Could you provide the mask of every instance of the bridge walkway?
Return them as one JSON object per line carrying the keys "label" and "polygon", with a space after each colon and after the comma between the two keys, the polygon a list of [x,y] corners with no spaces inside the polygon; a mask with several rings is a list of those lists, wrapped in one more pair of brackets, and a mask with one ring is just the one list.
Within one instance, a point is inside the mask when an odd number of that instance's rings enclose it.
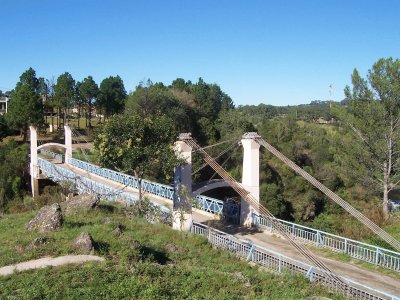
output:
{"label": "bridge walkway", "polygon": [[[400,296],[400,278],[397,274],[389,275],[379,272],[375,272],[367,268],[349,263],[350,262],[344,262],[327,257],[327,254],[318,251],[312,251],[314,255],[320,259],[334,272],[363,284],[395,295]],[[217,228],[220,230],[233,235],[238,238],[250,241],[252,243],[271,249],[284,255],[304,262],[309,263],[306,259],[295,250],[284,238],[258,228],[247,228],[236,225],[227,225]]]}
{"label": "bridge walkway", "polygon": [[[347,262],[343,262],[326,257],[323,253],[317,252],[313,253],[335,272],[341,275],[354,280],[360,283],[395,295],[400,296],[400,279],[395,275],[391,276],[380,273],[374,272],[366,268],[352,264]],[[220,230],[240,238],[270,249],[292,258],[308,263],[310,263],[292,247],[285,239],[278,236],[267,231],[263,231],[257,228],[247,228],[236,225],[227,225],[222,227],[216,226]],[[51,162],[63,168],[65,168],[79,175],[107,185],[122,191],[132,193],[138,195],[138,190],[88,172],[76,167],[58,161],[54,159],[47,159]],[[193,220],[213,227],[218,218],[216,215],[197,209],[193,209]],[[148,197],[152,201],[172,209],[172,201],[149,193],[143,192],[144,196]]]}
{"label": "bridge walkway", "polygon": [[[133,188],[97,175],[93,174],[81,169],[68,164],[62,163],[55,159],[47,159],[48,161],[53,163],[58,166],[69,170],[80,176],[86,177],[95,181],[109,186],[117,190],[134,194],[138,196],[138,190]],[[217,219],[217,215],[198,209],[193,208],[193,217],[194,221],[206,224],[210,221]],[[171,200],[149,193],[143,191],[142,194],[149,199],[149,200],[162,206],[165,206],[171,209],[173,204]]]}

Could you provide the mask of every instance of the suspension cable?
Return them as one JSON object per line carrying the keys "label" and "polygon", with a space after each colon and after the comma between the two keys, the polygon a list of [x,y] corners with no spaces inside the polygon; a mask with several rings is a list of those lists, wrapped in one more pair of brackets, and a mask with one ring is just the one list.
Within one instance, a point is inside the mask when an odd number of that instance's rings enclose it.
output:
{"label": "suspension cable", "polygon": [[[224,150],[219,154],[215,157],[213,158],[216,160],[223,155],[229,151],[234,148],[235,145],[237,145],[236,141],[235,143],[234,143]],[[203,164],[203,165],[198,168],[198,169],[193,172],[192,171],[192,175],[196,174],[197,173],[209,165],[206,163]]]}
{"label": "suspension cable", "polygon": [[200,147],[189,135],[183,136],[181,134],[180,139],[186,143],[201,154],[203,159],[249,204],[260,214],[273,223],[278,232],[290,242],[294,248],[314,265],[324,271],[325,271],[328,277],[333,280],[340,283],[340,288],[345,290],[344,286],[345,284],[342,279],[335,274],[321,261],[311,253],[311,251],[301,244],[296,241],[296,237],[287,229],[261,204],[239,183],[220,166],[209,154],[202,149]]}
{"label": "suspension cable", "polygon": [[396,249],[400,251],[400,242],[394,238],[369,219],[363,214],[348,203],[304,170],[280,152],[275,148],[260,137],[256,137],[254,140],[273,154],[287,165],[293,170],[304,178],[315,187],[323,193],[329,198],[339,205],[370,229],[376,234]]}
{"label": "suspension cable", "polygon": [[[229,139],[231,140],[227,140],[220,142],[219,142],[215,144],[209,145],[199,149],[206,149],[210,148],[226,143],[237,140],[238,139]],[[195,152],[199,150],[197,150],[192,150],[192,152]]]}

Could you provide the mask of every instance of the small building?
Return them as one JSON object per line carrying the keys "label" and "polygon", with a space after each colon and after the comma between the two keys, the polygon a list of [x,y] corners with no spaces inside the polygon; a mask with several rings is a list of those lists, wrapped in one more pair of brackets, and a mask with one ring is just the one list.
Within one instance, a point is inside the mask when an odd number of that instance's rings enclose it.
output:
{"label": "small building", "polygon": [[3,95],[0,96],[0,114],[4,114],[7,113],[8,109],[9,96],[8,98],[8,96],[3,94]]}

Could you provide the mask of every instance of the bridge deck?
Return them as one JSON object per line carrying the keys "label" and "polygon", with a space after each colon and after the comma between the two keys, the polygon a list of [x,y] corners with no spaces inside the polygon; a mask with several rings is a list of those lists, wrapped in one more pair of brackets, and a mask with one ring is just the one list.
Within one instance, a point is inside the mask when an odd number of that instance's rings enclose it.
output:
{"label": "bridge deck", "polygon": [[[343,262],[329,258],[325,255],[319,252],[314,252],[313,254],[323,261],[331,270],[345,277],[350,278],[360,283],[374,288],[383,291],[396,295],[400,297],[400,280],[395,278],[396,275],[390,276],[381,273],[375,272],[363,267],[346,262]],[[238,238],[248,240],[259,245],[283,254],[283,255],[308,263],[310,263],[302,256],[288,243],[282,238],[267,231],[255,228],[245,228],[233,225],[228,225],[218,229],[220,230],[236,236]]]}
{"label": "bridge deck", "polygon": [[[95,181],[112,187],[116,189],[138,195],[138,190],[133,188],[99,176],[89,173],[88,172],[73,166],[64,163],[60,163],[56,160],[52,159],[51,162],[61,167],[65,168],[74,172],[75,174],[89,178]],[[217,216],[211,213],[206,212],[202,210],[197,209],[193,209],[193,217],[195,221],[206,224],[209,221],[216,220]],[[143,192],[143,196],[148,197],[151,201],[167,207],[171,209],[173,204],[171,200],[167,199],[145,192]]]}
{"label": "bridge deck", "polygon": [[[395,275],[389,276],[382,273],[373,272],[369,269],[346,262],[339,261],[328,258],[319,252],[314,254],[324,262],[333,271],[341,275],[377,289],[400,296],[400,280],[395,278]],[[306,259],[302,256],[282,238],[278,237],[267,232],[264,232],[254,228],[250,229],[232,225],[230,225],[219,229],[234,235],[239,238],[248,240],[252,242],[283,254],[289,257],[309,263]],[[137,190],[96,175],[88,173],[88,172],[70,165],[62,164],[55,160],[49,160],[59,166],[70,170],[79,175],[84,176],[96,181],[130,193],[138,194]],[[200,210],[194,209],[193,214],[193,220],[205,224],[215,221],[217,219],[216,215],[206,212]],[[164,198],[147,193],[144,193],[150,200],[164,206],[172,208],[172,201]]]}

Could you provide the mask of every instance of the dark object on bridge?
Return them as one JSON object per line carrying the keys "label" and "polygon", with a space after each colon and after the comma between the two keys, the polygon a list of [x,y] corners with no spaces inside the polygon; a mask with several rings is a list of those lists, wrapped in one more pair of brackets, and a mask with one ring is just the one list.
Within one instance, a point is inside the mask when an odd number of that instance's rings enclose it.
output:
{"label": "dark object on bridge", "polygon": [[31,231],[33,230],[37,230],[40,232],[47,232],[57,230],[61,228],[63,222],[63,218],[60,205],[57,203],[42,207],[37,214],[27,225],[27,230]]}
{"label": "dark object on bridge", "polygon": [[179,253],[180,251],[179,247],[175,244],[173,243],[169,243],[165,245],[165,247],[166,251],[167,251],[171,253]]}
{"label": "dark object on bridge", "polygon": [[83,232],[74,240],[72,245],[74,249],[80,253],[85,254],[93,254],[94,252],[94,242],[90,234],[86,232]]}
{"label": "dark object on bridge", "polygon": [[94,194],[82,194],[75,196],[66,198],[65,206],[65,212],[66,214],[70,214],[77,210],[81,210],[80,209],[88,211],[96,207],[99,202],[99,201],[98,197]]}

